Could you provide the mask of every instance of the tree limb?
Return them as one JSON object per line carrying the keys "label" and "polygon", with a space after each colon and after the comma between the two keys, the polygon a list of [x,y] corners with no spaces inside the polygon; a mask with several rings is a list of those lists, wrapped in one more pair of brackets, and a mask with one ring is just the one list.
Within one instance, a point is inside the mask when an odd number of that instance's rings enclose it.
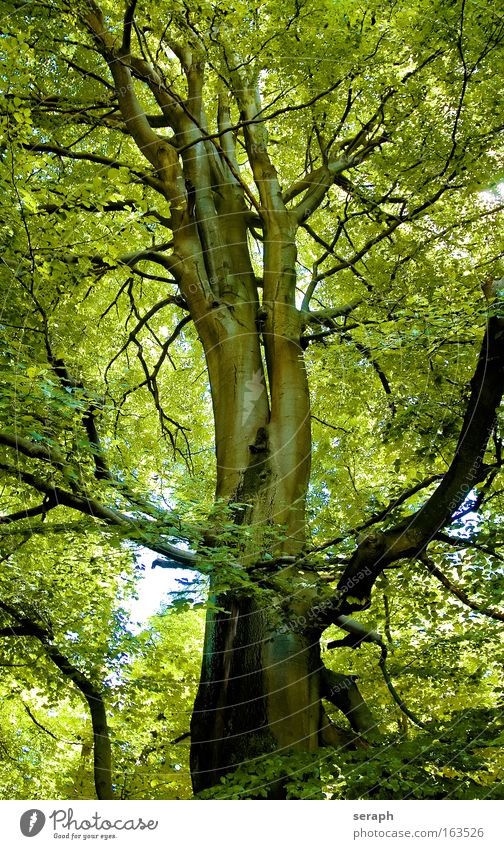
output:
{"label": "tree limb", "polygon": [[53,732],[48,729],[38,721],[27,704],[24,702],[22,702],[24,708],[30,718],[35,725],[55,740],[57,741],[61,740]]}
{"label": "tree limb", "polygon": [[444,533],[437,533],[434,539],[452,546],[465,549],[470,548],[480,551],[501,561],[504,562],[504,556],[500,554],[491,547],[476,542],[470,539],[459,537],[454,537]]}
{"label": "tree limb", "polygon": [[369,519],[350,530],[345,534],[332,539],[312,549],[311,552],[319,552],[339,544],[350,536],[360,533],[373,525],[383,521],[395,509],[423,489],[431,485],[435,482],[443,478],[443,474],[434,474],[415,484],[407,488],[398,496],[390,501],[386,507],[372,515]]}
{"label": "tree limb", "polygon": [[359,734],[370,735],[377,730],[377,723],[361,694],[355,682],[356,676],[336,673],[323,666],[321,672],[321,696],[333,704],[344,713],[355,732]]}
{"label": "tree limb", "polygon": [[[115,509],[107,507],[85,493],[81,494],[70,492],[52,483],[48,482],[25,470],[0,462],[0,468],[15,479],[20,480],[29,486],[44,494],[53,498],[57,504],[71,508],[115,527],[123,533],[125,538],[175,560],[182,565],[192,567],[200,560],[195,553],[188,551],[184,551],[166,541],[157,543],[151,539],[152,533],[138,528],[138,520],[128,516]],[[152,530],[156,533],[156,524],[152,522]]]}
{"label": "tree limb", "polygon": [[131,34],[134,16],[137,0],[131,0],[127,5],[124,20],[122,46],[122,50],[125,54],[129,54],[131,43]]}
{"label": "tree limb", "polygon": [[369,607],[372,588],[380,572],[402,558],[418,556],[425,549],[441,528],[448,524],[464,502],[471,489],[486,478],[492,467],[485,466],[483,459],[494,424],[496,412],[501,402],[504,389],[504,319],[497,316],[490,316],[471,384],[471,392],[453,459],[439,485],[421,508],[389,529],[372,533],[360,541],[339,581],[332,611],[328,611],[329,622],[335,615]]}
{"label": "tree limb", "polygon": [[60,670],[66,678],[70,679],[85,698],[89,708],[93,730],[94,746],[94,781],[98,799],[114,799],[115,795],[112,788],[112,773],[111,750],[105,705],[102,694],[86,676],[82,673],[52,644],[53,636],[48,629],[24,614],[19,612],[10,604],[0,601],[0,608],[6,612],[23,627],[31,629],[31,635],[36,636],[42,645],[46,654]]}
{"label": "tree limb", "polygon": [[303,325],[306,326],[308,324],[323,325],[335,318],[347,316],[359,306],[363,302],[363,298],[355,298],[347,304],[339,307],[329,308],[325,308],[320,310],[303,312]]}
{"label": "tree limb", "polygon": [[31,518],[40,515],[45,516],[47,512],[57,506],[55,502],[48,497],[43,500],[43,502],[39,505],[29,508],[28,508],[6,516],[0,516],[0,524],[8,524],[28,518]]}
{"label": "tree limb", "polygon": [[47,461],[56,468],[61,469],[68,463],[58,448],[47,448],[40,444],[34,443],[18,435],[13,435],[5,431],[0,431],[0,444],[13,449],[18,452],[32,459]]}
{"label": "tree limb", "polygon": [[383,675],[386,685],[394,700],[404,714],[415,724],[425,730],[430,731],[429,727],[424,723],[411,711],[407,707],[402,699],[397,692],[389,676],[386,664],[388,652],[387,646],[383,642],[380,636],[376,631],[370,630],[357,621],[345,615],[335,617],[335,624],[342,629],[347,631],[350,636],[342,640],[333,641],[328,644],[328,648],[333,648],[343,646],[347,646],[353,649],[357,648],[365,642],[369,642],[377,645],[380,649],[380,654],[379,665]]}
{"label": "tree limb", "polygon": [[27,143],[20,145],[26,150],[30,152],[41,153],[48,153],[74,160],[81,160],[103,165],[117,169],[124,167],[142,182],[159,192],[163,193],[163,185],[161,181],[144,172],[131,169],[129,165],[99,154],[88,152],[82,152],[76,151],[56,145],[39,143],[33,144]]}
{"label": "tree limb", "polygon": [[494,619],[499,620],[504,622],[504,613],[492,608],[488,608],[471,600],[464,591],[450,580],[434,563],[432,559],[423,554],[419,559],[426,567],[430,574],[437,578],[440,583],[468,607],[473,610],[481,614]]}
{"label": "tree limb", "polygon": [[336,160],[331,160],[325,165],[310,174],[305,178],[292,186],[286,193],[284,197],[284,203],[292,199],[306,189],[305,197],[290,211],[294,219],[298,224],[305,222],[318,208],[324,199],[329,189],[334,183],[337,177],[345,171],[356,166],[366,159],[374,149],[390,139],[385,136],[369,142],[359,151],[351,155],[345,154]]}

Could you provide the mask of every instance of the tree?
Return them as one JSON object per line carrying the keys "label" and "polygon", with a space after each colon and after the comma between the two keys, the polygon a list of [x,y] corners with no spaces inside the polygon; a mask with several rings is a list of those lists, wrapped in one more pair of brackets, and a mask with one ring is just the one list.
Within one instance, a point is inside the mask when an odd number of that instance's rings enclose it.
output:
{"label": "tree", "polygon": [[[2,320],[7,387],[0,437],[8,539],[61,533],[70,546],[80,532],[114,544],[147,546],[167,561],[199,570],[210,582],[202,671],[191,723],[191,769],[195,793],[210,788],[240,764],[291,751],[316,754],[320,747],[359,743],[376,725],[352,678],[324,668],[320,643],[330,625],[345,630],[339,649],[371,639],[348,614],[373,609],[372,590],[383,585],[384,570],[412,568],[427,581],[434,578],[482,618],[502,620],[491,581],[498,552],[499,472],[502,463],[499,410],[503,390],[502,239],[495,226],[502,208],[499,186],[503,150],[497,67],[503,62],[504,23],[490,5],[427,0],[411,4],[294,1],[281,9],[270,3],[129,4],[123,12],[110,2],[3,3],[5,65],[3,183],[8,200],[3,228],[6,298]],[[65,675],[52,632],[10,597],[2,606],[12,636],[39,640]],[[460,566],[459,549],[474,551],[481,573],[472,595],[449,571]],[[348,715],[354,731],[339,732],[325,712],[331,703]],[[285,796],[282,769],[270,794]],[[108,737],[100,723],[94,742]],[[214,443],[215,473],[207,451]]]}

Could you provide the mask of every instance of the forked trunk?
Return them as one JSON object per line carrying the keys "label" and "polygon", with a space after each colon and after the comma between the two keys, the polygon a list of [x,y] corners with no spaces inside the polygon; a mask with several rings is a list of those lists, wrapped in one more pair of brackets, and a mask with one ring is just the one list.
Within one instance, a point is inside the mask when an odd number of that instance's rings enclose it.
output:
{"label": "forked trunk", "polygon": [[[246,325],[247,314],[244,309],[239,325],[224,308],[215,312],[211,346],[205,346],[212,390],[216,436],[218,505],[233,503],[234,521],[249,532],[228,556],[253,573],[254,589],[230,591],[216,598],[207,618],[202,674],[191,724],[191,769],[196,793],[219,782],[220,777],[232,768],[272,752],[313,751],[318,747],[321,716],[319,642],[304,631],[300,615],[303,608],[300,576],[294,566],[277,569],[279,585],[265,589],[257,563],[265,557],[297,555],[305,542],[305,504],[310,468],[310,422],[308,390],[299,339],[297,311],[287,305],[281,332],[263,333],[267,367],[267,384],[257,329]],[[266,320],[278,327],[278,305],[275,325],[271,315]]]}
{"label": "forked trunk", "polygon": [[[317,749],[321,719],[319,646],[298,622],[303,606],[304,580],[295,567],[285,569],[277,585],[261,586],[261,570],[256,565],[265,558],[300,554],[306,542],[305,506],[310,470],[311,445],[309,392],[300,341],[302,317],[296,305],[296,223],[288,216],[258,129],[251,125],[246,134],[264,212],[264,255],[261,303],[247,244],[243,200],[236,206],[236,214],[229,217],[231,196],[216,239],[223,238],[223,252],[202,253],[205,263],[218,262],[218,273],[207,272],[219,297],[203,308],[194,302],[198,333],[205,351],[213,403],[217,468],[216,533],[211,543],[218,542],[220,504],[234,504],[234,521],[249,531],[229,552],[229,559],[246,569],[254,585],[249,590],[235,590],[215,599],[215,610],[208,613],[202,674],[191,725],[191,767],[195,792],[216,784],[222,775],[237,765],[274,751]],[[243,111],[253,109],[255,95],[243,88]],[[181,279],[181,289],[190,304],[194,299],[192,288]],[[218,574],[214,591],[218,592]]]}

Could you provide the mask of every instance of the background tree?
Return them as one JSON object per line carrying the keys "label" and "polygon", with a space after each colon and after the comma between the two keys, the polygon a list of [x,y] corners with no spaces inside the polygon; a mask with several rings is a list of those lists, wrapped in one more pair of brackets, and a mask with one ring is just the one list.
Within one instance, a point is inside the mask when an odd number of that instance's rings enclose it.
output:
{"label": "background tree", "polygon": [[[388,633],[409,634],[410,620],[437,622],[441,591],[457,598],[453,619],[470,642],[460,603],[476,615],[488,643],[494,638],[498,599],[493,567],[498,563],[501,448],[499,421],[504,355],[500,291],[502,238],[496,226],[501,211],[502,129],[497,72],[503,59],[504,22],[491,5],[428,1],[411,4],[297,1],[278,10],[276,4],[129,4],[120,15],[114,3],[3,3],[5,66],[3,115],[2,179],[7,199],[2,231],[6,299],[2,315],[5,390],[0,410],[6,561],[13,564],[2,602],[5,641],[39,642],[47,659],[103,714],[92,716],[97,793],[106,798],[114,793],[105,707],[110,645],[104,669],[94,639],[119,633],[109,619],[85,638],[79,664],[64,647],[69,622],[53,627],[50,599],[41,606],[39,578],[30,588],[14,581],[42,538],[47,558],[56,538],[75,553],[83,534],[100,547],[100,573],[111,599],[131,573],[132,544],[208,576],[210,586],[202,669],[191,725],[191,768],[194,791],[204,791],[239,764],[271,764],[251,795],[296,793],[285,776],[311,770],[323,746],[360,745],[376,724],[352,680],[341,671],[356,626],[344,616],[360,610],[367,628],[380,618],[371,590],[384,587],[384,569],[400,568],[389,592],[401,622],[391,625],[389,600],[383,610]],[[339,627],[337,670],[326,670],[320,655],[328,627]],[[325,712],[334,706],[348,715],[353,731],[337,729]],[[417,712],[428,728],[432,695],[427,688]],[[490,664],[483,700],[496,697]],[[97,573],[91,586],[106,617]],[[119,562],[104,573],[103,564],[114,549]],[[361,651],[379,656],[376,639]],[[43,579],[57,585],[58,569]]]}

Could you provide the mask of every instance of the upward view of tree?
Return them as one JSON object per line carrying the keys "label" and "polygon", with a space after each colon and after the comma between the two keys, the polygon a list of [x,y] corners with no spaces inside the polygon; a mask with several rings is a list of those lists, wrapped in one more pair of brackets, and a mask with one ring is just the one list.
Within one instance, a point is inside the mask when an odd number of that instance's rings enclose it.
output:
{"label": "upward view of tree", "polygon": [[[13,705],[2,718],[6,793],[21,794],[38,757],[49,777],[37,792],[104,798],[188,795],[182,781],[159,779],[177,746],[189,745],[193,793],[238,798],[389,796],[478,797],[500,793],[499,733],[502,530],[502,397],[504,382],[503,109],[504,21],[496,3],[461,0],[319,0],[129,3],[2,0],[2,255],[0,447],[2,575],[0,585],[0,655]],[[190,582],[153,625],[134,635],[125,612],[146,549],[156,554],[155,568],[187,568]],[[206,608],[204,643],[200,628],[199,607]],[[15,735],[32,740],[21,754]]]}

